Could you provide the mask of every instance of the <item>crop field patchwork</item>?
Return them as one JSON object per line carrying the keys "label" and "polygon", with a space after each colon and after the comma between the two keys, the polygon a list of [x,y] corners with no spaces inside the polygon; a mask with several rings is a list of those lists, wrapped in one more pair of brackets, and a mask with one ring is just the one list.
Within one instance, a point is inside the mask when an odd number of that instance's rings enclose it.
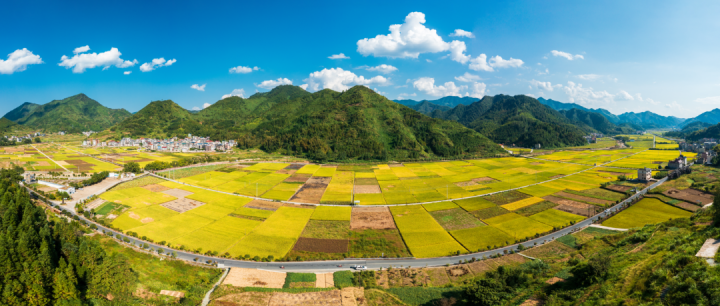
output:
{"label": "crop field patchwork", "polygon": [[584,219],[584,217],[570,213],[558,210],[553,209],[549,209],[530,216],[529,218],[536,221],[555,227],[559,228],[567,226],[572,223],[580,221]]}
{"label": "crop field patchwork", "polygon": [[254,254],[263,257],[272,255],[277,258],[281,258],[288,253],[310,219],[314,211],[313,209],[286,207],[280,207],[276,212],[269,217],[244,238],[228,250],[232,256],[237,256],[243,254]]}
{"label": "crop field patchwork", "polygon": [[657,223],[679,218],[689,218],[693,213],[674,207],[654,198],[646,198],[626,209],[614,216],[603,222],[602,225],[617,228],[628,228],[641,227],[647,224]]}
{"label": "crop field patchwork", "polygon": [[534,236],[535,234],[539,234],[551,231],[553,227],[515,213],[509,213],[503,215],[483,220],[485,222],[489,225],[495,227],[516,239],[521,239]]}
{"label": "crop field patchwork", "polygon": [[394,206],[390,208],[396,223],[405,242],[413,256],[420,258],[442,256],[446,256],[459,251],[463,253],[467,251],[446,231],[433,218],[422,206],[416,205],[414,206]]}
{"label": "crop field patchwork", "polygon": [[464,247],[471,251],[476,251],[485,250],[489,248],[499,247],[514,243],[515,239],[511,236],[496,228],[491,226],[485,226],[483,227],[479,227],[457,230],[450,232]]}

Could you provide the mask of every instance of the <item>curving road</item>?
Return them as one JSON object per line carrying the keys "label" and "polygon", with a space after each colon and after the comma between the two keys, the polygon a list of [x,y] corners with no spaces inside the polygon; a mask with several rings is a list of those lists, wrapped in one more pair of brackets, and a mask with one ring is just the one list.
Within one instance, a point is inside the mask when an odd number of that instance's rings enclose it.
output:
{"label": "curving road", "polygon": [[[668,178],[664,178],[621,202],[592,217],[560,230],[544,236],[524,242],[488,251],[479,252],[457,256],[432,258],[374,259],[339,260],[327,261],[281,262],[271,262],[267,263],[220,258],[202,255],[171,249],[157,244],[146,242],[136,238],[128,236],[114,230],[104,227],[65,207],[59,206],[62,210],[67,211],[85,221],[97,225],[99,232],[112,232],[114,236],[121,240],[125,238],[129,239],[132,245],[140,245],[147,244],[151,250],[161,249],[165,252],[174,251],[180,260],[203,262],[209,261],[217,261],[219,267],[228,267],[249,268],[276,271],[329,272],[343,270],[350,270],[350,265],[365,265],[370,269],[376,269],[392,267],[420,267],[441,266],[475,258],[480,259],[505,252],[516,251],[519,245],[527,248],[546,243],[589,226],[602,217],[606,216],[610,213],[622,209],[623,205],[627,204],[645,194],[649,190],[654,188],[665,182]],[[30,189],[26,187],[29,192],[35,192]],[[285,268],[280,268],[281,264]]]}

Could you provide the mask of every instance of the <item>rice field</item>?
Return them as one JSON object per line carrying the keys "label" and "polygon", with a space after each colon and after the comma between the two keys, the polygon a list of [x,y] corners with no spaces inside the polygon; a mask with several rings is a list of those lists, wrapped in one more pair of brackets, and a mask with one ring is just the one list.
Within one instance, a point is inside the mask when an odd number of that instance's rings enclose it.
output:
{"label": "rice field", "polygon": [[667,221],[671,219],[682,218],[689,218],[692,213],[672,206],[654,198],[646,198],[626,209],[614,216],[603,222],[602,225],[617,228],[628,228],[641,227],[645,225]]}

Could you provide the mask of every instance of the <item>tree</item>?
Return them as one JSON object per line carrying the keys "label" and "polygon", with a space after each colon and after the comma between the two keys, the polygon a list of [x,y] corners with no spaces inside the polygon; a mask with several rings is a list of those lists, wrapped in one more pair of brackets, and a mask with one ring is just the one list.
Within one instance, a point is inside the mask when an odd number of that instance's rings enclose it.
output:
{"label": "tree", "polygon": [[64,259],[61,258],[60,267],[55,271],[54,282],[54,299],[57,301],[66,301],[78,299],[80,295],[77,285],[78,281],[73,267],[71,263],[66,265]]}
{"label": "tree", "polygon": [[498,305],[505,300],[507,294],[505,292],[503,284],[494,279],[481,278],[473,283],[465,290],[472,304],[479,305],[485,305],[489,306]]}
{"label": "tree", "polygon": [[22,142],[24,144],[31,144],[32,142],[33,141],[29,138],[24,138]]}
{"label": "tree", "polygon": [[720,225],[720,188],[717,188],[714,198],[713,202],[712,209],[713,218],[715,222],[715,225],[718,226]]}
{"label": "tree", "polygon": [[41,139],[39,137],[35,137],[34,140],[35,143],[41,143]]}
{"label": "tree", "polygon": [[577,283],[584,286],[587,286],[600,281],[606,278],[609,272],[611,259],[607,254],[599,254],[585,262],[581,263],[572,268],[571,271]]}
{"label": "tree", "polygon": [[142,171],[140,165],[136,162],[129,162],[123,166],[123,172],[132,173],[139,173]]}

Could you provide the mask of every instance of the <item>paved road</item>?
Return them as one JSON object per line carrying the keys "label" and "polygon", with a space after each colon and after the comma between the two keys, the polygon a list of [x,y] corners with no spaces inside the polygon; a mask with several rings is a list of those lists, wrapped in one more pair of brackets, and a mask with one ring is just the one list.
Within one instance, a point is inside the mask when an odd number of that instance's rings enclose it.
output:
{"label": "paved road", "polygon": [[[178,259],[189,261],[207,262],[207,260],[216,261],[220,267],[228,267],[251,268],[275,271],[331,272],[342,270],[350,270],[350,265],[365,265],[370,269],[376,269],[392,267],[410,267],[441,266],[475,258],[479,259],[497,254],[501,254],[505,252],[516,251],[520,243],[492,250],[457,256],[447,257],[417,259],[413,258],[395,259],[368,259],[298,262],[275,262],[267,263],[227,259],[195,254],[177,250],[170,250],[175,252]],[[604,217],[610,213],[621,209],[623,205],[632,201],[643,195],[649,190],[656,187],[665,182],[668,178],[665,178],[639,192],[620,203],[606,210],[599,214],[553,233],[521,243],[526,248],[541,245],[589,226],[601,217]],[[142,241],[97,224],[81,215],[77,215],[80,219],[98,225],[98,231],[112,232],[117,237],[130,239],[130,244],[137,245],[147,244],[151,250],[161,249],[165,252],[169,251],[167,247]],[[74,211],[62,206],[60,208],[76,215]],[[286,267],[281,270],[280,265]]]}

